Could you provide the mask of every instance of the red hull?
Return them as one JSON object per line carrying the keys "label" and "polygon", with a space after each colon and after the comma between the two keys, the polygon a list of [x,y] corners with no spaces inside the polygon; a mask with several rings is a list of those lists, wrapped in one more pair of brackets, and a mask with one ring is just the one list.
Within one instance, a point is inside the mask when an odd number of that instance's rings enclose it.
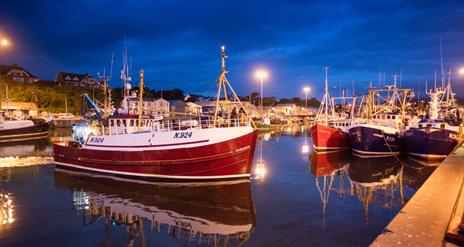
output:
{"label": "red hull", "polygon": [[105,173],[125,177],[148,179],[152,180],[175,179],[198,180],[221,179],[244,177],[250,177],[252,162],[255,148],[257,132],[253,132],[237,138],[219,143],[211,144],[188,148],[177,148],[166,150],[127,151],[97,150],[73,147],[65,143],[58,143],[54,144],[54,156],[55,164],[60,167],[71,169],[85,170],[100,173]]}
{"label": "red hull", "polygon": [[344,132],[338,128],[328,127],[324,125],[319,124],[315,124],[311,129],[312,138],[314,147],[317,150],[328,150],[349,149],[350,147],[350,138],[349,133]]}

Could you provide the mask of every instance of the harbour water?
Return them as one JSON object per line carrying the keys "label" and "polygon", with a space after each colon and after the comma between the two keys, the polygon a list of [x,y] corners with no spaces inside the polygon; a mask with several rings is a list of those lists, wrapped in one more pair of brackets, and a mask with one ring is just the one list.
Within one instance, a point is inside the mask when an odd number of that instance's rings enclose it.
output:
{"label": "harbour water", "polygon": [[[407,158],[360,158],[347,153],[319,154],[312,152],[312,143],[308,131],[295,126],[278,133],[261,133],[255,155],[255,173],[252,180],[207,184],[153,184],[114,179],[87,174],[55,170],[51,162],[51,141],[43,141],[0,147],[0,242],[2,246],[26,246],[32,243],[36,246],[93,246],[97,245],[116,246],[279,246],[365,246],[372,242],[433,171],[435,167]],[[52,133],[54,141],[66,138],[68,131]]]}

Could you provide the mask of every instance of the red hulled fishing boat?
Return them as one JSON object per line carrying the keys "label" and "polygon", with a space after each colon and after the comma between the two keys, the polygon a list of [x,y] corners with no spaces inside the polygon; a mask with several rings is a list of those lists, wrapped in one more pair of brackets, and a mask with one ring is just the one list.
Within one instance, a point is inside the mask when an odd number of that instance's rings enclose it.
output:
{"label": "red hulled fishing boat", "polygon": [[[251,173],[251,169],[257,134],[243,107],[238,111],[229,106],[242,105],[226,78],[225,58],[228,58],[222,48],[222,71],[218,80],[217,102],[214,116],[188,116],[181,119],[172,119],[166,120],[158,117],[144,116],[142,112],[142,98],[143,90],[139,93],[138,115],[122,114],[117,114],[107,117],[101,116],[93,102],[87,97],[88,102],[95,110],[96,115],[99,120],[78,125],[73,127],[74,142],[63,142],[54,144],[54,159],[57,167],[82,170],[119,176],[152,180],[196,180],[227,179],[249,177]],[[140,88],[143,89],[143,70],[140,73]],[[227,99],[227,88],[234,97]],[[219,100],[222,96],[226,100]]]}
{"label": "red hulled fishing boat", "polygon": [[335,106],[333,100],[330,96],[328,90],[327,67],[326,69],[325,88],[325,92],[321,101],[321,105],[315,119],[314,124],[311,129],[311,133],[313,142],[313,146],[315,150],[333,150],[350,149],[350,138],[348,130],[350,123],[350,119],[335,112]]}

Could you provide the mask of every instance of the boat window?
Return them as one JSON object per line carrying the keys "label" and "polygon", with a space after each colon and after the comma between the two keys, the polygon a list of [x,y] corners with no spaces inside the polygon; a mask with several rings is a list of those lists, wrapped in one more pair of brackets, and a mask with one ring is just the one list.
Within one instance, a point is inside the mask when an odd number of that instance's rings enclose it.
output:
{"label": "boat window", "polygon": [[385,119],[385,115],[382,115],[382,119]]}
{"label": "boat window", "polygon": [[114,126],[114,120],[110,120],[110,126]]}
{"label": "boat window", "polygon": [[417,125],[420,127],[422,127],[422,124]]}
{"label": "boat window", "polygon": [[120,127],[121,124],[119,119],[117,119],[116,123],[117,127]]}
{"label": "boat window", "polygon": [[440,127],[441,129],[445,129],[445,124],[441,124]]}
{"label": "boat window", "polygon": [[132,118],[130,121],[130,126],[134,126],[134,120]]}
{"label": "boat window", "polygon": [[392,116],[392,119],[395,119],[396,117],[397,116]]}
{"label": "boat window", "polygon": [[390,115],[387,115],[387,119],[390,119]]}
{"label": "boat window", "polygon": [[427,124],[427,127],[432,127],[432,124]]}

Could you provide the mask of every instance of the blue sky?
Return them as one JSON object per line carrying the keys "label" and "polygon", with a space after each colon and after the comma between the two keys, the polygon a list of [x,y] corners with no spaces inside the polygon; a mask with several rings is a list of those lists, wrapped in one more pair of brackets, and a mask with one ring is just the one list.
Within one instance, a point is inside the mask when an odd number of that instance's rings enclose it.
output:
{"label": "blue sky", "polygon": [[[329,66],[329,79],[333,93],[338,94],[340,86],[351,91],[353,82],[359,90],[365,90],[370,80],[377,84],[379,71],[385,71],[386,82],[391,82],[394,74],[403,74],[402,85],[424,90],[426,79],[431,86],[435,69],[440,73],[440,37],[442,37],[445,69],[451,68],[453,72],[464,63],[464,5],[458,1],[303,1],[298,0],[280,1],[162,1],[85,1],[14,1],[4,0],[0,9],[0,32],[11,39],[13,45],[9,50],[0,50],[0,64],[18,63],[43,79],[53,79],[57,71],[86,72],[96,75],[104,69],[109,70],[112,53],[114,58],[112,86],[120,86],[119,72],[121,68],[125,37],[132,60],[132,78],[138,78],[137,71],[142,67],[145,72],[145,80],[149,87],[158,89],[181,88],[190,93],[213,94],[215,86],[214,82],[220,70],[220,46],[225,45],[230,56],[228,61],[229,79],[241,95],[259,90],[259,84],[252,75],[255,68],[268,68],[271,77],[265,83],[265,95],[281,97],[303,96],[302,87],[307,84],[313,88],[312,96],[320,97],[323,88],[324,66]],[[453,82],[462,96],[464,89],[464,79],[454,74]]]}

